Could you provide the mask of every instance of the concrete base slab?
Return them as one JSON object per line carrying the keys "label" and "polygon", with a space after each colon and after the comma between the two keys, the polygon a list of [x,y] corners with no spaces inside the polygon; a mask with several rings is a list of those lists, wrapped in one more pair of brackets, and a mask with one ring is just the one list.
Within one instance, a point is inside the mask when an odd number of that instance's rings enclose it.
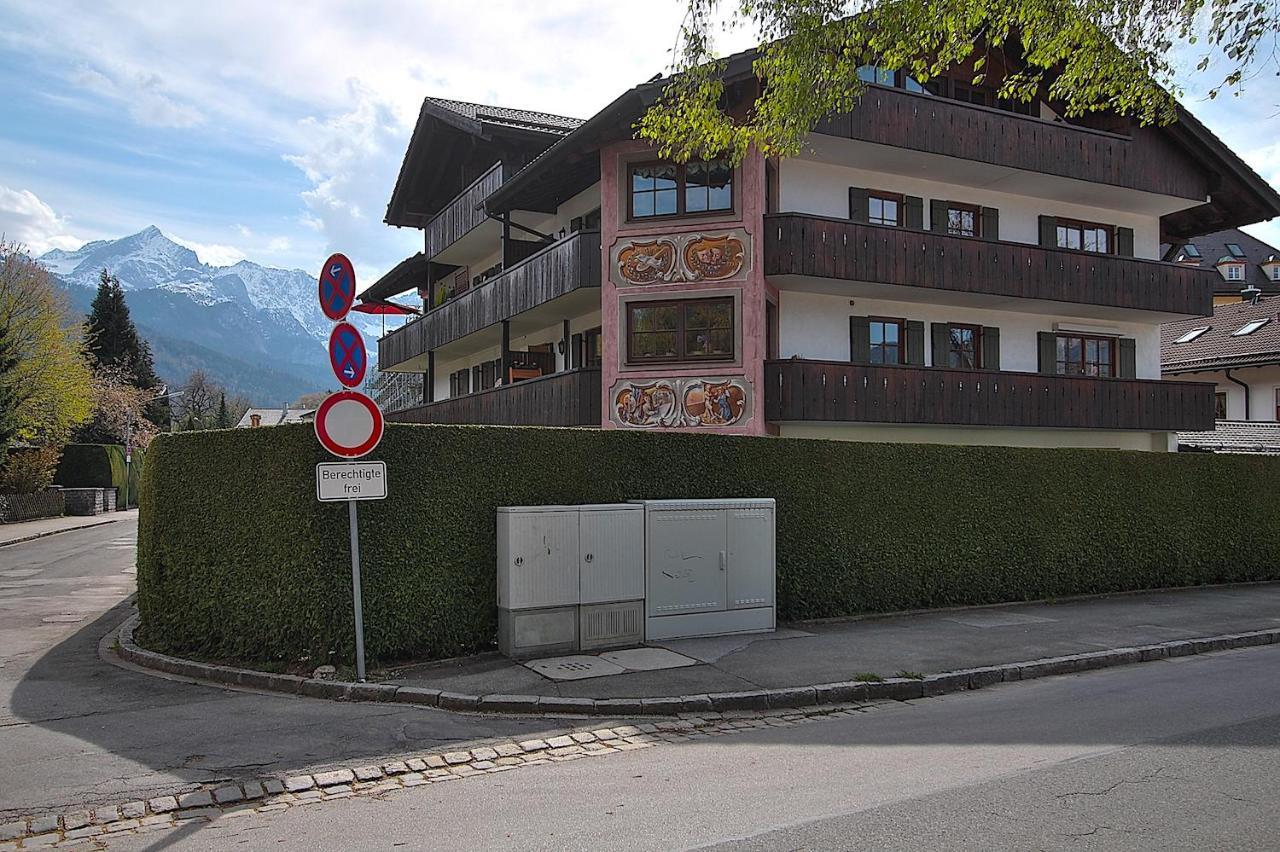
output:
{"label": "concrete base slab", "polygon": [[1045,623],[1052,623],[1056,619],[1041,617],[1023,613],[990,611],[986,612],[972,612],[947,618],[946,620],[962,625],[979,628],[988,628]]}
{"label": "concrete base slab", "polygon": [[621,674],[626,670],[621,666],[595,656],[587,655],[571,655],[530,661],[523,664],[529,669],[549,679],[559,681],[575,680]]}
{"label": "concrete base slab", "polygon": [[600,658],[632,671],[655,671],[695,665],[699,662],[694,659],[666,649],[657,647],[638,648],[602,653]]}

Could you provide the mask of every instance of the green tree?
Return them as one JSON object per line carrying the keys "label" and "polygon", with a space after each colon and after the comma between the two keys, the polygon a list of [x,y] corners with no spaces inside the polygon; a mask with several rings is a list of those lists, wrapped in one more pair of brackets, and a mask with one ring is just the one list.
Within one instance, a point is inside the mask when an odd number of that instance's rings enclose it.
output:
{"label": "green tree", "polygon": [[65,442],[73,429],[89,418],[92,408],[92,375],[81,339],[81,327],[69,313],[64,296],[53,285],[46,270],[16,244],[0,241],[0,327],[17,362],[11,369],[0,374],[0,387],[16,401],[13,440],[44,446],[57,446]]}
{"label": "green tree", "polygon": [[216,418],[216,427],[220,429],[230,428],[233,424],[230,419],[230,415],[227,404],[226,396],[225,392],[221,392],[219,398],[219,403]]}
{"label": "green tree", "polygon": [[1025,103],[1043,91],[1068,118],[1105,110],[1132,117],[1143,124],[1164,124],[1175,120],[1176,70],[1185,56],[1200,60],[1196,71],[1208,77],[1211,97],[1226,88],[1238,94],[1244,82],[1261,72],[1276,73],[1280,5],[1272,0],[871,0],[737,0],[731,26],[749,26],[763,47],[754,62],[754,73],[763,83],[749,109],[731,112],[721,73],[726,63],[714,57],[713,32],[720,17],[720,0],[689,0],[671,83],[638,125],[639,136],[657,144],[662,155],[678,160],[727,154],[738,161],[753,147],[767,156],[792,156],[800,152],[807,134],[823,116],[853,110],[864,86],[857,73],[865,64],[904,70],[922,83],[956,67],[972,68],[974,84],[983,83],[988,58],[1006,51],[1019,57],[1019,67],[1000,81],[998,95]]}
{"label": "green tree", "polygon": [[22,402],[22,397],[14,378],[19,365],[11,331],[6,327],[0,327],[0,445],[7,449],[19,427],[19,409]]}
{"label": "green tree", "polygon": [[[149,344],[139,334],[130,316],[123,289],[118,279],[104,268],[100,272],[98,289],[93,301],[86,326],[87,348],[98,367],[123,371],[136,388],[155,392],[149,396],[158,396],[161,392],[161,384],[155,372],[153,356]],[[166,428],[172,416],[168,399],[154,399],[146,405],[146,419],[162,430]]]}

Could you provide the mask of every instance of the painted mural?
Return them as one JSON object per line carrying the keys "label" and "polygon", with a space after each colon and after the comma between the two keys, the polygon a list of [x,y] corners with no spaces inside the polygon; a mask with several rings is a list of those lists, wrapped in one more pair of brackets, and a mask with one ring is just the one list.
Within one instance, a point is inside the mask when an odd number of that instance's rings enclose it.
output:
{"label": "painted mural", "polygon": [[750,238],[741,228],[713,234],[698,233],[622,240],[614,245],[611,277],[618,286],[721,281],[740,276],[747,270],[750,254]]}
{"label": "painted mural", "polygon": [[617,425],[639,428],[659,428],[692,427],[721,428],[740,424],[749,414],[750,392],[745,380],[738,378],[691,378],[687,379],[662,379],[649,382],[623,381],[613,387],[611,417]]}

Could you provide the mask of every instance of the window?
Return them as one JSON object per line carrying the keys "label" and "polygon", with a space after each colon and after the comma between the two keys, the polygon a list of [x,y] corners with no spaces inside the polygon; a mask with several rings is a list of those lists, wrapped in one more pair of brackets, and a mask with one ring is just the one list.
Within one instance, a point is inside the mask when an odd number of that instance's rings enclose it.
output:
{"label": "window", "polygon": [[1231,334],[1232,337],[1241,337],[1249,335],[1255,332],[1264,326],[1270,321],[1268,317],[1263,319],[1253,320],[1242,326]]}
{"label": "window", "polygon": [[657,163],[634,165],[630,168],[630,218],[638,219],[729,211],[733,209],[733,170],[725,158],[706,161],[691,161],[687,164]]}
{"label": "window", "polygon": [[1239,244],[1233,243],[1227,243],[1226,248],[1231,256],[1237,258],[1244,259],[1246,256]]}
{"label": "window", "polygon": [[585,351],[581,366],[589,368],[597,368],[601,366],[602,360],[602,340],[601,327],[586,331],[583,338]]}
{"label": "window", "polygon": [[891,87],[895,85],[895,70],[875,65],[864,65],[859,67],[857,73],[860,80],[867,83],[872,83]]}
{"label": "window", "polygon": [[1185,257],[1198,259],[1202,257],[1202,255],[1198,248],[1193,243],[1188,243],[1183,248],[1182,252]]}
{"label": "window", "polygon": [[1173,342],[1176,344],[1182,344],[1192,342],[1210,329],[1210,326],[1202,326],[1190,330],[1179,337]]}
{"label": "window", "polygon": [[675,361],[732,360],[734,356],[734,307],[732,298],[714,298],[671,301],[631,302],[627,306],[628,363]]}
{"label": "window", "polygon": [[869,322],[870,338],[870,364],[905,364],[905,321],[898,319],[873,319]]}
{"label": "window", "polygon": [[1116,375],[1116,340],[1112,338],[1083,335],[1066,335],[1058,334],[1056,345],[1056,371],[1058,375],[1079,376],[1111,377]]}
{"label": "window", "polygon": [[1112,241],[1112,226],[1058,219],[1056,227],[1057,247],[1099,253],[1110,253]]}
{"label": "window", "polygon": [[1227,392],[1215,392],[1215,420],[1223,420],[1227,419]]}
{"label": "window", "polygon": [[981,326],[952,324],[949,327],[949,335],[947,359],[948,366],[952,368],[971,369],[981,369]]}
{"label": "window", "polygon": [[1225,279],[1229,281],[1239,281],[1243,280],[1243,274],[1244,270],[1243,266],[1236,264],[1231,264],[1224,267],[1223,271]]}
{"label": "window", "polygon": [[981,215],[978,207],[954,203],[949,203],[947,211],[947,233],[951,235],[970,236],[980,236]]}
{"label": "window", "polygon": [[872,224],[895,226],[900,226],[903,203],[903,196],[894,194],[871,192],[868,196],[868,222]]}
{"label": "window", "polygon": [[1270,271],[1270,276],[1271,280],[1276,281],[1280,281],[1280,264],[1271,266]]}
{"label": "window", "polygon": [[1280,422],[1280,387],[1275,388],[1275,412],[1276,420]]}

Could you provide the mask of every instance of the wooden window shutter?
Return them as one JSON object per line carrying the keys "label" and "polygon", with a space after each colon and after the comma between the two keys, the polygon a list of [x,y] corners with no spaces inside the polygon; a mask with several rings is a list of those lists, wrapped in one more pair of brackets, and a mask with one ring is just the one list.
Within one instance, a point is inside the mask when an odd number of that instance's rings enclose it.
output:
{"label": "wooden window shutter", "polygon": [[865,188],[849,187],[849,219],[856,222],[860,222],[864,223],[868,221],[868,190]]}
{"label": "wooden window shutter", "polygon": [[931,323],[932,364],[936,367],[947,367],[949,363],[950,328],[948,323]]}
{"label": "wooden window shutter", "polygon": [[981,214],[980,236],[984,239],[993,240],[999,240],[999,212],[997,208],[985,207],[981,207]]}
{"label": "wooden window shutter", "polygon": [[904,226],[909,229],[923,230],[923,199],[915,196],[905,196],[904,201]]}
{"label": "wooden window shutter", "polygon": [[1056,364],[1057,358],[1057,335],[1052,332],[1038,332],[1038,370],[1040,374],[1053,375],[1057,372]]}
{"label": "wooden window shutter", "polygon": [[850,316],[850,362],[861,364],[870,363],[870,330],[868,317]]}
{"label": "wooden window shutter", "polygon": [[1120,378],[1132,379],[1136,377],[1136,341],[1132,338],[1121,338],[1118,342],[1118,372]]}
{"label": "wooden window shutter", "polygon": [[1117,227],[1115,233],[1116,245],[1115,249],[1118,256],[1134,257],[1134,233],[1131,228]]}
{"label": "wooden window shutter", "polygon": [[1048,248],[1057,248],[1057,222],[1056,217],[1043,215],[1039,215],[1039,242],[1040,246]]}
{"label": "wooden window shutter", "polygon": [[982,327],[982,338],[981,343],[982,351],[982,369],[996,371],[1000,370],[1000,352],[999,337],[1000,331],[998,327]]}
{"label": "wooden window shutter", "polygon": [[930,230],[944,233],[947,231],[948,219],[948,202],[944,200],[931,199],[930,204]]}
{"label": "wooden window shutter", "polygon": [[924,322],[920,321],[906,321],[906,361],[907,365],[921,366],[925,365],[925,348],[924,344],[925,336]]}
{"label": "wooden window shutter", "polygon": [[585,346],[583,334],[577,333],[571,336],[571,367],[575,369],[582,367],[585,359]]}

